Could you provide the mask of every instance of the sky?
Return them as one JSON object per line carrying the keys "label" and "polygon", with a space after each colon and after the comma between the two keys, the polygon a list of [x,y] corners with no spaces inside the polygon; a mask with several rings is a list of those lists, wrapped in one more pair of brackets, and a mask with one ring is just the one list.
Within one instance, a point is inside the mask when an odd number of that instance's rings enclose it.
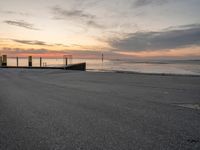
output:
{"label": "sky", "polygon": [[200,0],[99,0],[23,0],[2,0],[0,3],[0,54],[7,54],[11,56],[24,56],[28,55],[39,56],[61,56],[65,54],[70,54],[75,57],[94,58],[101,56],[102,53],[109,58],[155,58],[164,59],[168,58],[191,59],[198,59],[200,55],[200,4]]}

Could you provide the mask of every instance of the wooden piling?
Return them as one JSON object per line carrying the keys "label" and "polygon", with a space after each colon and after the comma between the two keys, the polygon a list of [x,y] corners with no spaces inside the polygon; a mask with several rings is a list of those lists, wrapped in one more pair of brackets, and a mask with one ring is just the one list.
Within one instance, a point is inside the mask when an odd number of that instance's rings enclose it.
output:
{"label": "wooden piling", "polygon": [[0,56],[0,66],[2,66],[2,56]]}
{"label": "wooden piling", "polygon": [[32,56],[29,56],[28,59],[28,67],[32,67]]}
{"label": "wooden piling", "polygon": [[18,57],[16,57],[17,67],[19,67],[19,61]]}
{"label": "wooden piling", "polygon": [[2,61],[2,66],[5,67],[7,66],[7,55],[3,55],[2,58],[3,56]]}
{"label": "wooden piling", "polygon": [[104,54],[102,52],[102,64],[104,61]]}
{"label": "wooden piling", "polygon": [[68,63],[68,58],[65,58],[65,64],[67,67]]}
{"label": "wooden piling", "polygon": [[40,57],[40,67],[42,67],[42,57]]}

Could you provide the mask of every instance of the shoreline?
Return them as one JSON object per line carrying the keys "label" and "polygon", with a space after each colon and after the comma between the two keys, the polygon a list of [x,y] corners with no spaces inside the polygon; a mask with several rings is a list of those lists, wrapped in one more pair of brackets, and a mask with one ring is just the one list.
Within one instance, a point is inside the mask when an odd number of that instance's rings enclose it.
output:
{"label": "shoreline", "polygon": [[[114,73],[129,74],[147,75],[162,76],[176,76],[191,77],[200,77],[200,74],[183,74],[179,73],[181,74],[171,73],[155,73],[145,72],[129,71],[117,70],[113,70],[97,69],[87,69],[84,71],[89,72],[104,73],[108,72],[106,73]],[[41,68],[37,67],[29,68],[26,67],[22,68],[24,67],[19,68],[13,67],[8,67],[4,68],[0,67],[0,69],[11,69],[15,70],[13,69],[22,70],[31,70],[29,69],[34,70],[66,70],[61,68],[64,68],[62,67],[56,67],[58,68],[53,67],[49,67],[45,68],[46,67]],[[77,71],[75,70],[67,70],[70,71]]]}
{"label": "shoreline", "polygon": [[[95,72],[99,73],[104,72],[113,73],[130,74],[134,74],[149,75],[166,76],[181,76],[196,77],[200,77],[200,73],[194,74],[190,74],[174,73],[161,73],[157,72],[159,73],[154,72],[150,73],[152,72],[144,72],[130,71],[118,70],[114,70],[98,69],[88,69],[86,68],[85,72]],[[29,69],[34,70],[66,70],[62,68],[65,68],[63,67],[33,67],[29,68],[25,66],[20,67],[18,68],[14,66],[9,66],[11,67],[0,67],[0,69],[22,69],[31,70]],[[75,70],[70,70],[73,71],[77,71]],[[68,68],[67,70],[69,71]],[[81,71],[83,71],[82,69]]]}
{"label": "shoreline", "polygon": [[167,76],[185,76],[196,77],[200,77],[200,74],[183,74],[169,73],[152,73],[144,72],[130,71],[113,70],[102,70],[90,69],[86,69],[87,72],[98,72],[96,73],[101,72],[106,72],[115,73],[134,74],[150,75]]}

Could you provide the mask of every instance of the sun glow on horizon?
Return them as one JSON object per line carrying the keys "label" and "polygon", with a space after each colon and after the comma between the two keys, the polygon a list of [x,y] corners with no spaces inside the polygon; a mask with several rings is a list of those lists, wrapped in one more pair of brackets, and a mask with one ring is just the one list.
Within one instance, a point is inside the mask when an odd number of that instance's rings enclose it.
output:
{"label": "sun glow on horizon", "polygon": [[200,24],[198,17],[200,3],[198,0],[190,1],[185,0],[181,1],[173,1],[163,2],[161,6],[159,1],[140,2],[138,6],[138,0],[131,1],[127,0],[113,0],[93,2],[88,1],[60,0],[56,1],[52,0],[45,1],[29,0],[9,0],[5,1],[1,1],[0,4],[0,53],[6,53],[12,55],[43,55],[51,57],[53,55],[59,55],[67,53],[72,53],[77,56],[86,57],[99,57],[99,53],[106,53],[110,58],[123,57],[136,58],[179,57],[197,58],[200,54],[199,46]]}

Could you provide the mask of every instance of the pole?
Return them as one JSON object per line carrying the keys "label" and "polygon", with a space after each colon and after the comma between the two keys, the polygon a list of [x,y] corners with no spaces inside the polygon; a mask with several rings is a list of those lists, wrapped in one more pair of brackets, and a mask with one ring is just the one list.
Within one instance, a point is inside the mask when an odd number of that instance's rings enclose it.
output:
{"label": "pole", "polygon": [[7,55],[3,55],[2,66],[6,67],[7,65]]}
{"label": "pole", "polygon": [[102,52],[102,64],[104,60],[104,54]]}
{"label": "pole", "polygon": [[67,67],[68,63],[68,58],[65,58],[65,64]]}
{"label": "pole", "polygon": [[2,56],[0,56],[0,66],[2,66]]}
{"label": "pole", "polygon": [[18,57],[16,57],[17,65],[18,68],[19,64]]}
{"label": "pole", "polygon": [[42,57],[40,57],[40,67],[42,67]]}
{"label": "pole", "polygon": [[31,67],[32,67],[32,56],[29,56],[28,59],[28,66]]}

